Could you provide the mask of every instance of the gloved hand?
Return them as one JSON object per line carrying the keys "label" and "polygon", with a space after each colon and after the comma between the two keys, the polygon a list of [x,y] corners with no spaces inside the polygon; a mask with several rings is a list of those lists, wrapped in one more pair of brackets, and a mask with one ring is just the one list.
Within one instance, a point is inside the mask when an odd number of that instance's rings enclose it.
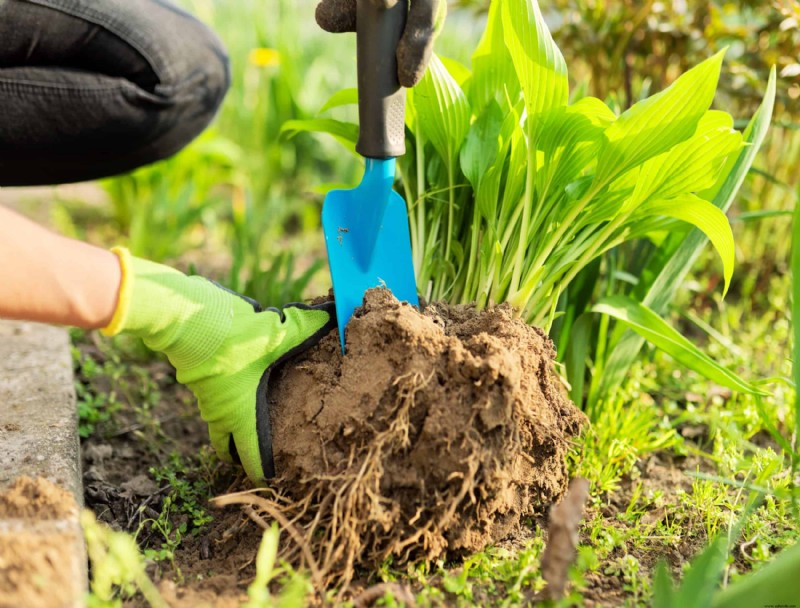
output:
{"label": "gloved hand", "polygon": [[[423,76],[432,52],[433,41],[443,25],[447,10],[447,0],[411,0],[406,26],[397,48],[398,70],[398,80],[403,87],[414,87]],[[336,33],[356,31],[356,0],[321,0],[316,9],[315,17],[319,26],[326,31]],[[388,8],[394,6],[398,0],[371,0],[374,4]]]}
{"label": "gloved hand", "polygon": [[188,386],[197,397],[202,417],[208,424],[211,443],[222,460],[241,463],[249,478],[257,482],[275,475],[272,453],[270,416],[266,397],[270,373],[275,365],[315,344],[336,325],[334,302],[317,305],[290,304],[282,309],[262,309],[259,304],[201,277],[190,277],[172,268],[133,257],[124,248],[113,249],[120,260],[123,276],[117,308],[111,323],[102,331],[107,335],[126,333],[142,338],[149,348],[165,353],[176,369],[178,381]]}

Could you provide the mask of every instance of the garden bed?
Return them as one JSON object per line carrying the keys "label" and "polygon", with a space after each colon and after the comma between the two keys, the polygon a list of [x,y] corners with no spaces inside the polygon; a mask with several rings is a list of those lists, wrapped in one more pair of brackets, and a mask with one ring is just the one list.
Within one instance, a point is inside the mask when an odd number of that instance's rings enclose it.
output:
{"label": "garden bed", "polygon": [[[239,605],[255,575],[255,560],[262,534],[256,521],[292,521],[281,533],[281,556],[303,571],[316,586],[333,592],[349,581],[351,597],[380,581],[397,579],[415,594],[429,594],[434,604],[448,605],[463,593],[453,583],[467,567],[473,605],[491,605],[505,597],[534,597],[549,506],[563,494],[568,476],[564,455],[586,418],[567,401],[552,369],[552,347],[542,333],[512,318],[507,306],[479,314],[471,307],[428,306],[424,316],[377,290],[350,323],[348,356],[342,358],[336,334],[276,372],[271,389],[276,466],[281,476],[266,489],[254,493],[239,469],[218,462],[207,445],[207,431],[187,390],[175,382],[171,366],[161,361],[129,363],[105,342],[82,339],[79,372],[85,389],[113,394],[112,377],[122,398],[113,416],[101,422],[83,445],[85,500],[103,522],[134,534],[151,562],[147,571],[171,605]],[[701,522],[687,509],[669,507],[692,493],[692,482],[683,469],[714,471],[699,458],[683,459],[665,450],[642,461],[621,480],[621,489],[589,509],[580,544],[598,545],[597,534],[623,537],[634,529],[651,531],[611,550],[602,564],[577,563],[584,578],[576,582],[586,605],[618,605],[649,578],[657,560],[664,556],[675,575],[708,540]],[[231,494],[246,507],[212,508],[208,499]],[[494,569],[512,565],[528,570],[503,580]],[[85,379],[88,360],[105,371]],[[491,565],[482,584],[475,560]],[[683,535],[663,533],[676,525],[692,531]],[[628,572],[625,564],[636,564],[640,571]],[[309,551],[299,550],[300,537]]]}
{"label": "garden bed", "polygon": [[[348,356],[342,357],[335,331],[318,346],[276,371],[270,386],[275,458],[280,477],[254,499],[267,518],[277,512],[302,532],[312,556],[307,562],[296,543],[284,542],[282,556],[325,580],[315,582],[336,587],[367,576],[389,558],[398,566],[408,561],[454,558],[509,538],[525,537],[524,522],[543,513],[564,494],[568,481],[565,456],[571,440],[585,422],[585,416],[568,401],[552,367],[554,351],[547,336],[513,317],[508,305],[481,312],[467,306],[429,305],[423,314],[395,300],[387,290],[373,290],[348,326]],[[233,601],[254,574],[253,561],[262,535],[236,507],[205,515],[200,493],[221,494],[248,487],[236,469],[213,462],[206,447],[206,432],[185,389],[174,383],[170,367],[155,361],[144,377],[157,384],[138,395],[155,406],[119,411],[102,424],[112,431],[96,434],[83,443],[86,502],[104,522],[137,535],[141,545],[160,561],[154,577],[179,581],[179,592],[167,581],[161,590],[173,599],[189,592],[189,599],[229,597]],[[97,346],[84,345],[84,355],[103,356]]]}

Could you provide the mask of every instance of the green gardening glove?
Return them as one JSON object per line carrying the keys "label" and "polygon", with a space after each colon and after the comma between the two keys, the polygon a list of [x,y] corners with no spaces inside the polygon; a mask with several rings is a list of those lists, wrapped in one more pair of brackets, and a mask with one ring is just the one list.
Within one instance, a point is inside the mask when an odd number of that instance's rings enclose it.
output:
{"label": "green gardening glove", "polygon": [[212,445],[223,461],[241,463],[250,479],[257,482],[275,475],[272,453],[270,416],[266,395],[271,370],[279,363],[315,344],[336,326],[334,302],[317,305],[289,304],[283,310],[262,308],[254,301],[227,290],[202,277],[189,277],[174,269],[131,256],[126,249],[113,249],[119,258],[123,276],[117,308],[111,323],[103,332],[108,335],[126,333],[142,338],[150,349],[165,353],[176,370],[178,381],[188,386],[197,397],[202,417],[208,424]]}

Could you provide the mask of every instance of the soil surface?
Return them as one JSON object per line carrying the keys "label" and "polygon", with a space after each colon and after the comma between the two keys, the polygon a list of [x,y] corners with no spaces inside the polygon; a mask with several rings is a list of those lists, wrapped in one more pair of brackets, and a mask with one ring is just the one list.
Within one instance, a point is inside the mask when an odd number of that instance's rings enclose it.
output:
{"label": "soil surface", "polygon": [[358,567],[373,569],[390,556],[397,567],[409,561],[470,553],[519,532],[522,520],[542,511],[561,498],[568,484],[565,457],[571,438],[578,433],[586,418],[563,394],[553,368],[554,348],[544,333],[513,317],[511,307],[503,306],[480,312],[469,306],[428,305],[423,314],[395,299],[387,289],[367,291],[364,303],[347,325],[347,357],[342,357],[336,333],[274,375],[270,387],[274,455],[279,478],[255,506],[272,518],[278,513],[291,520],[314,556],[300,553],[297,546],[286,548],[285,556],[303,563],[329,582],[348,583]]}

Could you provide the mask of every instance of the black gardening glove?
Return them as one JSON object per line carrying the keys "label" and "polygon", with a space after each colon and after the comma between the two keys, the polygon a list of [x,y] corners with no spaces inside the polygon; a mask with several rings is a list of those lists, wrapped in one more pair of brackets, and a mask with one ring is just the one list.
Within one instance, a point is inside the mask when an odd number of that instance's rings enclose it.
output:
{"label": "black gardening glove", "polygon": [[[398,78],[401,85],[405,87],[412,87],[420,81],[424,74],[432,52],[433,41],[443,25],[447,10],[446,0],[411,0],[408,18],[405,29],[397,48]],[[321,0],[316,9],[316,20],[319,26],[326,31],[334,33],[356,32],[356,0]],[[397,0],[370,0],[375,4],[383,8],[390,8],[396,4]]]}

